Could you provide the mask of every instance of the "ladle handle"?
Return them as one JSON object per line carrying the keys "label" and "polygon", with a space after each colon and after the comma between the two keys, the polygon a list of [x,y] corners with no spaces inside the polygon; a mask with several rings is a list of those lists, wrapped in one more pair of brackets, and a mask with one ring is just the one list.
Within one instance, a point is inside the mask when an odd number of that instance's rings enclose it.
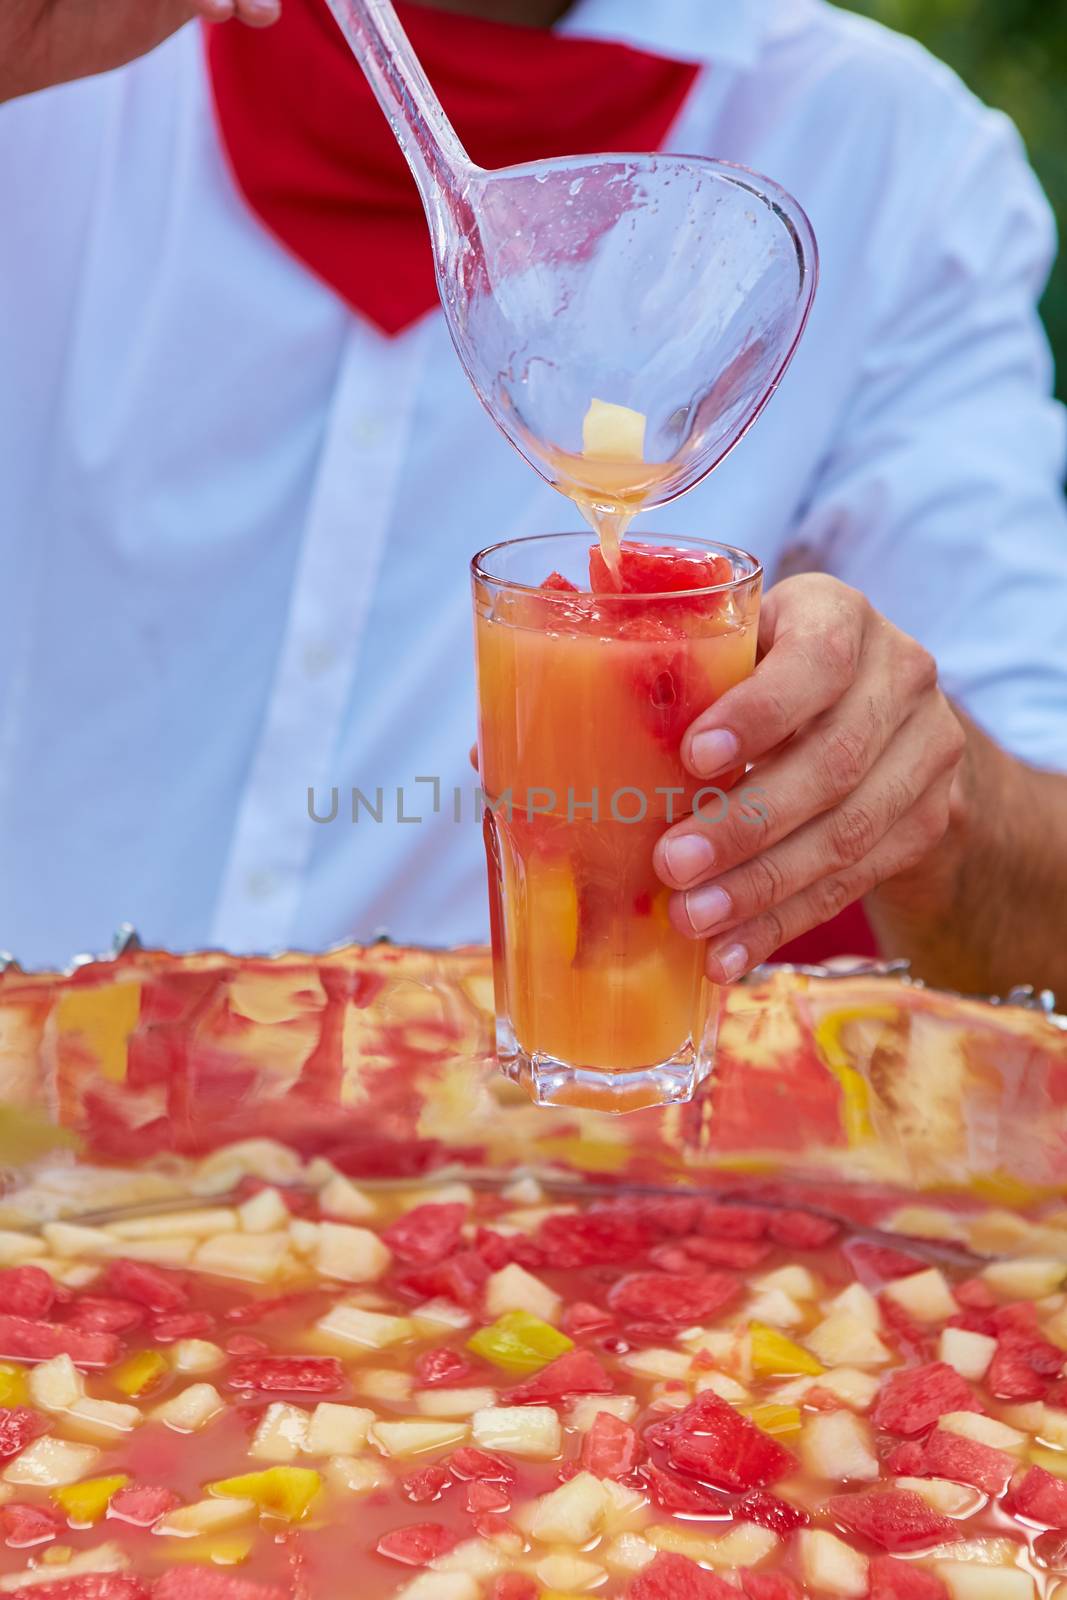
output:
{"label": "ladle handle", "polygon": [[463,176],[475,170],[418,60],[390,0],[326,0],[330,10],[362,68],[418,183],[426,208],[435,212],[442,192],[453,193],[462,186]]}

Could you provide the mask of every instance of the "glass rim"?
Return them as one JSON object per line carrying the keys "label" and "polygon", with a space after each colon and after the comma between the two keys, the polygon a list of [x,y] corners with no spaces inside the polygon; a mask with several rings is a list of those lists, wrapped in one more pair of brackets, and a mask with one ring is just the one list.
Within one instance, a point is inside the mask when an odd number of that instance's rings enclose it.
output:
{"label": "glass rim", "polygon": [[[602,597],[613,602],[631,602],[667,601],[734,592],[763,579],[764,564],[749,552],[740,547],[692,535],[679,535],[663,541],[662,549],[698,548],[708,553],[721,554],[751,564],[751,570],[720,584],[699,586],[691,589],[613,593]],[[532,594],[541,597],[567,599],[566,591],[545,591],[541,585],[496,576],[484,568],[485,560],[497,552],[515,547],[563,539],[581,539],[595,545],[597,536],[591,528],[585,531],[576,530],[520,536],[495,542],[476,552],[470,562],[472,581],[481,581],[518,594]],[[581,594],[592,594],[594,590],[577,590]]]}

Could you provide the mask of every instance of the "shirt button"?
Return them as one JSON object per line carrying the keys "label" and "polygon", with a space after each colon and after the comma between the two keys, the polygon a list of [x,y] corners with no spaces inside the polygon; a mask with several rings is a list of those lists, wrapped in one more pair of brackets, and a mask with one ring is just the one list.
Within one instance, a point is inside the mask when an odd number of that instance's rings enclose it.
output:
{"label": "shirt button", "polygon": [[322,642],[305,644],[302,655],[303,669],[308,677],[317,677],[329,671],[336,663],[337,653],[332,645]]}
{"label": "shirt button", "polygon": [[276,891],[278,886],[276,876],[271,872],[264,870],[252,870],[246,877],[245,886],[248,897],[257,901],[262,901],[271,897]]}

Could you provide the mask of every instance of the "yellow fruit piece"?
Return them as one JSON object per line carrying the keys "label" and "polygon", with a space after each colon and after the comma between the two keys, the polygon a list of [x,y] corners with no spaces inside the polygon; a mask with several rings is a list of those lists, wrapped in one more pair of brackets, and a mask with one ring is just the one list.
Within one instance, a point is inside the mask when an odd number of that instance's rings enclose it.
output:
{"label": "yellow fruit piece", "polygon": [[853,1063],[852,1055],[842,1036],[850,1023],[871,1020],[892,1023],[899,1019],[899,1009],[893,1005],[881,1004],[840,1009],[829,1013],[820,1020],[814,1031],[814,1041],[828,1068],[840,1085],[842,1096],[841,1118],[848,1145],[853,1146],[869,1142],[875,1136],[870,1114],[870,1090],[866,1079]]}
{"label": "yellow fruit piece", "polygon": [[80,1525],[96,1523],[106,1512],[111,1498],[130,1481],[128,1475],[115,1475],[92,1479],[88,1479],[55,1489],[50,1497],[64,1512],[72,1523]]}
{"label": "yellow fruit piece", "polygon": [[1045,1448],[1040,1446],[1033,1446],[1028,1453],[1029,1460],[1033,1464],[1060,1478],[1067,1478],[1067,1452]]}
{"label": "yellow fruit piece", "polygon": [[185,1562],[196,1564],[209,1563],[220,1566],[236,1566],[247,1560],[255,1542],[256,1534],[240,1534],[235,1532],[210,1538],[174,1539],[168,1543],[166,1555],[168,1563]]}
{"label": "yellow fruit piece", "polygon": [[0,1366],[0,1406],[11,1407],[25,1404],[27,1396],[26,1370],[3,1362]]}
{"label": "yellow fruit piece", "polygon": [[760,1323],[750,1324],[751,1364],[755,1373],[783,1376],[820,1376],[825,1369],[811,1353],[787,1337],[779,1330]]}
{"label": "yellow fruit piece", "polygon": [[467,1341],[467,1348],[477,1355],[510,1372],[522,1374],[536,1372],[559,1356],[574,1348],[573,1341],[544,1321],[528,1312],[514,1311],[505,1314],[492,1324],[480,1330]]}
{"label": "yellow fruit piece", "polygon": [[737,1408],[764,1433],[776,1436],[792,1434],[800,1431],[802,1424],[801,1412],[798,1407],[782,1404],[765,1403],[749,1406],[742,1406]]}
{"label": "yellow fruit piece", "polygon": [[261,1511],[294,1522],[303,1518],[322,1483],[321,1475],[313,1469],[287,1466],[276,1466],[262,1471],[241,1475],[209,1483],[206,1487],[210,1493],[218,1496],[252,1500]]}
{"label": "yellow fruit piece", "polygon": [[598,460],[630,462],[644,462],[647,418],[645,414],[627,406],[592,398],[583,419],[583,456]]}
{"label": "yellow fruit piece", "polygon": [[579,932],[579,907],[577,890],[571,869],[567,861],[548,861],[532,857],[526,864],[525,879],[526,930],[535,950],[535,971],[537,957],[542,956],[554,961],[573,962],[577,951]]}
{"label": "yellow fruit piece", "polygon": [[146,1350],[130,1356],[111,1374],[111,1380],[120,1391],[131,1397],[138,1397],[152,1389],[169,1370],[167,1359],[160,1351]]}

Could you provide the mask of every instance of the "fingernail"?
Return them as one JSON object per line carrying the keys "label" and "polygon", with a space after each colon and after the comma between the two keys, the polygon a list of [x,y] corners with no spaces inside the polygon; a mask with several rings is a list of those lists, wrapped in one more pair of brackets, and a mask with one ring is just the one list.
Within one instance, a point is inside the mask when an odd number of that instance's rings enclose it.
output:
{"label": "fingernail", "polygon": [[733,909],[730,897],[722,888],[714,884],[702,886],[688,892],[685,898],[686,914],[695,933],[702,934],[720,925],[728,919]]}
{"label": "fingernail", "polygon": [[690,765],[700,776],[711,776],[736,763],[740,755],[740,742],[734,734],[726,730],[717,729],[702,732],[694,736],[691,742]]}
{"label": "fingernail", "polygon": [[671,838],[665,845],[665,860],[668,871],[676,883],[684,885],[710,869],[714,860],[714,853],[710,842],[702,835],[690,833]]}
{"label": "fingernail", "polygon": [[731,982],[740,976],[749,966],[749,956],[745,945],[735,943],[712,952],[711,958],[716,962],[722,974],[722,982]]}
{"label": "fingernail", "polygon": [[246,0],[246,8],[248,16],[257,21],[275,20],[280,13],[280,7],[277,0]]}

